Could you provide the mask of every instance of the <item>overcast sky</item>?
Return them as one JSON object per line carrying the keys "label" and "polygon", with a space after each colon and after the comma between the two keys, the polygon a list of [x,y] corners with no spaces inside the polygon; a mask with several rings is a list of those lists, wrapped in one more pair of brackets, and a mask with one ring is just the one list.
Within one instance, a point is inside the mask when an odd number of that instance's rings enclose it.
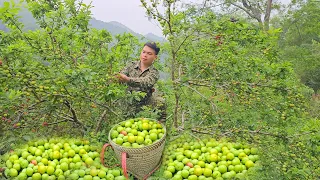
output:
{"label": "overcast sky", "polygon": [[[93,17],[97,19],[105,22],[116,21],[126,26],[136,32],[144,35],[148,33],[152,33],[159,36],[163,36],[160,28],[159,28],[154,20],[149,21],[145,13],[145,9],[141,5],[140,0],[84,0],[83,2],[87,4],[91,2],[94,7],[91,9]],[[288,2],[291,0],[278,0],[284,2]],[[195,1],[197,0],[190,0]]]}

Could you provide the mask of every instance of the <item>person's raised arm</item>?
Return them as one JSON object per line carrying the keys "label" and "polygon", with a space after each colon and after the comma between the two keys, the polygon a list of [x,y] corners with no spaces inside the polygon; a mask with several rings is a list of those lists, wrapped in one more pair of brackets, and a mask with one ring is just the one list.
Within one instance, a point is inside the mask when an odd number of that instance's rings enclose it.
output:
{"label": "person's raised arm", "polygon": [[151,72],[146,76],[144,77],[135,77],[137,78],[131,77],[127,77],[129,78],[127,83],[129,86],[136,87],[140,87],[149,88],[153,87],[156,82],[158,81],[159,77],[159,72],[156,70],[155,70]]}

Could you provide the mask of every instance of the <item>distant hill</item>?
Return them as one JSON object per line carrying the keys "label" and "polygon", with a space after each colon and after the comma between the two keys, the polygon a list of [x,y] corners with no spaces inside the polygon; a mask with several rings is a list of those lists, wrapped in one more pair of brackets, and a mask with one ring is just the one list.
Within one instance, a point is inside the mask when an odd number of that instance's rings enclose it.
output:
{"label": "distant hill", "polygon": [[106,22],[92,18],[89,23],[92,28],[95,28],[101,30],[101,29],[105,29],[107,30],[113,35],[126,33],[130,33],[140,38],[142,35],[137,33],[133,31],[129,28],[122,24],[118,22],[113,21],[109,22]]}
{"label": "distant hill", "polygon": [[[143,36],[144,37],[148,40],[158,42],[162,42],[166,40],[162,37],[160,37],[151,33],[149,33],[146,35],[142,35],[138,33],[135,32],[126,26],[116,21],[106,22],[92,18],[89,23],[91,28],[95,28],[101,30],[101,29],[105,29],[111,33],[113,35],[121,34],[126,33],[130,33],[139,38],[140,40]],[[26,9],[21,9],[19,14],[21,17],[20,21],[25,25],[24,30],[34,30],[36,29],[40,27],[37,25],[35,20],[30,12]],[[0,30],[6,31],[8,30],[2,22],[0,20]],[[5,0],[0,0],[0,6],[2,6],[4,1],[7,1]]]}
{"label": "distant hill", "polygon": [[150,40],[157,42],[163,42],[164,40],[164,38],[162,37],[160,37],[151,33],[149,33],[144,36],[144,37]]}

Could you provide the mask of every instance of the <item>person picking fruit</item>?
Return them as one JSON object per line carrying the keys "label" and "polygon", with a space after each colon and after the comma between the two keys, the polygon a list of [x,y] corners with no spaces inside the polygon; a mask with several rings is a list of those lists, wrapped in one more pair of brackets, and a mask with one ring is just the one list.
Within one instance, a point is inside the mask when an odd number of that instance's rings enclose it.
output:
{"label": "person picking fruit", "polygon": [[155,42],[148,42],[144,44],[144,45],[142,50],[140,54],[140,61],[135,61],[130,63],[121,71],[117,77],[120,83],[124,83],[128,85],[128,91],[132,93],[133,91],[138,92],[142,92],[146,94],[140,101],[136,100],[130,104],[134,108],[133,113],[137,113],[141,110],[142,106],[151,105],[155,107],[154,105],[157,104],[156,106],[160,107],[161,115],[160,120],[165,121],[166,114],[165,111],[164,102],[163,98],[153,95],[154,90],[154,86],[159,79],[159,72],[153,65],[158,56],[160,49]]}

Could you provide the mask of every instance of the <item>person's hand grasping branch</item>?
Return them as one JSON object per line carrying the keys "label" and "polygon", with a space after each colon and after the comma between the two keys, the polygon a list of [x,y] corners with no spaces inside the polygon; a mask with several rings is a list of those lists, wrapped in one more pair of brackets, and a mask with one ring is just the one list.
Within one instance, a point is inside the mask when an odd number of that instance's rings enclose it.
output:
{"label": "person's hand grasping branch", "polygon": [[120,73],[119,72],[118,76],[117,76],[120,82],[126,83],[130,81],[130,78],[124,74]]}

